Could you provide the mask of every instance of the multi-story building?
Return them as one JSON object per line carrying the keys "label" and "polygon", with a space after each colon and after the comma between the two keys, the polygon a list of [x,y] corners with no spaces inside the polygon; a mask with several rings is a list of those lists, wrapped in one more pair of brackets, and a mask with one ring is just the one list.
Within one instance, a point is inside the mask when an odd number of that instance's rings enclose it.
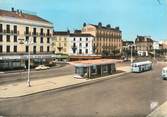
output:
{"label": "multi-story building", "polygon": [[58,31],[54,32],[53,36],[54,34],[53,39],[53,47],[54,53],[69,54],[69,47],[70,49],[69,42],[70,32],[68,31]]}
{"label": "multi-story building", "polygon": [[85,56],[92,56],[93,54],[93,46],[94,36],[93,36],[89,34],[73,33],[74,34],[70,34],[69,43],[70,47],[69,51],[69,55]]}
{"label": "multi-story building", "polygon": [[110,55],[114,52],[113,51],[117,50],[121,51],[122,47],[122,31],[118,28],[120,27],[111,28],[111,26],[110,25],[104,26],[102,26],[102,23],[97,24],[99,25],[88,24],[84,23],[82,31],[83,34],[90,34],[94,36],[95,38],[93,42],[93,49],[95,54],[100,55],[103,53],[107,53],[105,54]]}
{"label": "multi-story building", "polygon": [[53,24],[46,20],[34,14],[26,13],[19,10],[14,10],[14,8],[13,7],[11,11],[1,10],[0,11],[0,69],[6,69],[22,67],[28,64],[28,52],[30,49],[31,57],[31,65],[36,64],[38,64],[48,62],[52,59],[52,51],[51,49],[53,28]]}
{"label": "multi-story building", "polygon": [[136,49],[139,55],[144,56],[148,56],[148,53],[153,50],[153,42],[154,42],[151,38],[150,36],[137,36],[136,40],[135,41]]}

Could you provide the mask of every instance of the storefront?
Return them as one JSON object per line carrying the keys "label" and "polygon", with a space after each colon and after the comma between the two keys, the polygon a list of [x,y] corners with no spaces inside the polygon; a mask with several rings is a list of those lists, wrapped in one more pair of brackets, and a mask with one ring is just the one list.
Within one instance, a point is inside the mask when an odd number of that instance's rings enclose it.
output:
{"label": "storefront", "polygon": [[[7,70],[18,69],[27,68],[28,64],[28,55],[8,55],[4,56],[0,56],[0,70]],[[35,67],[41,64],[48,65],[52,65],[53,59],[55,59],[55,56],[51,54],[47,54],[49,55],[30,55],[31,65],[31,67]]]}

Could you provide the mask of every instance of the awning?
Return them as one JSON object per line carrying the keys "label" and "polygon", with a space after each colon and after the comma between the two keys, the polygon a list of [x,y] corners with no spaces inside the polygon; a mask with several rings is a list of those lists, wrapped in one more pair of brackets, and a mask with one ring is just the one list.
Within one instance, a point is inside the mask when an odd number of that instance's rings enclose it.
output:
{"label": "awning", "polygon": [[[28,59],[28,55],[7,55],[3,56],[0,56],[0,60],[18,60],[22,59],[27,60]],[[56,57],[52,54],[49,54],[45,55],[30,55],[30,58],[33,59],[43,59],[54,58]]]}

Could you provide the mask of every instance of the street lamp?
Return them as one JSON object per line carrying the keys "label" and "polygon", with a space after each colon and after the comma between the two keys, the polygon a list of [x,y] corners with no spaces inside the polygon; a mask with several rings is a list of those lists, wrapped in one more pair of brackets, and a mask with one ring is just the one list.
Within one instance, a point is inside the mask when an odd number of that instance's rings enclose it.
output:
{"label": "street lamp", "polygon": [[131,65],[133,62],[133,47],[136,45],[132,44],[128,46],[131,48]]}
{"label": "street lamp", "polygon": [[27,41],[23,42],[23,39],[20,39],[20,44],[24,44],[28,45],[28,71],[27,84],[28,87],[31,87],[30,78],[30,45],[33,44],[29,38]]}

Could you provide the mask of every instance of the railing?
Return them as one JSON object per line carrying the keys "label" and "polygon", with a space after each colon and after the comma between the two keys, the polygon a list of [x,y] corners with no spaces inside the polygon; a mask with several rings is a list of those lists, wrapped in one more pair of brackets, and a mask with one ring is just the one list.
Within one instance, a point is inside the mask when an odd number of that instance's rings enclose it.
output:
{"label": "railing", "polygon": [[29,35],[30,37],[31,33],[32,32],[26,32],[25,30],[24,35]]}

